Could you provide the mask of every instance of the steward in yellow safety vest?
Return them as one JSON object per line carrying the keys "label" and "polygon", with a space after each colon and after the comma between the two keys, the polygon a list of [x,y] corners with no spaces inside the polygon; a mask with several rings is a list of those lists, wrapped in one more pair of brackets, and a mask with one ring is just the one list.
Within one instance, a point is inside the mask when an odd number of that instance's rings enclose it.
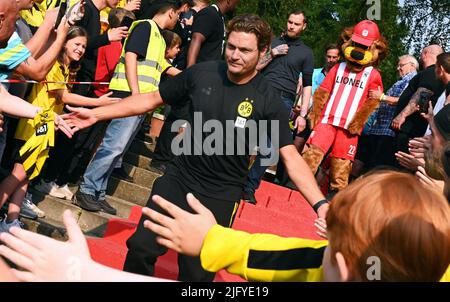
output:
{"label": "steward in yellow safety vest", "polygon": [[[129,30],[129,37],[135,28],[141,23],[146,22],[150,23],[151,26],[149,43],[145,59],[137,62],[137,71],[139,91],[141,94],[158,90],[158,88],[162,72],[169,68],[170,66],[165,59],[165,54],[166,44],[160,32],[158,25],[152,20],[141,20],[133,23]],[[114,74],[109,86],[110,90],[115,90],[120,91],[131,92],[131,89],[127,80],[125,62],[125,56],[128,39],[126,39],[124,44],[119,62],[116,67]]]}

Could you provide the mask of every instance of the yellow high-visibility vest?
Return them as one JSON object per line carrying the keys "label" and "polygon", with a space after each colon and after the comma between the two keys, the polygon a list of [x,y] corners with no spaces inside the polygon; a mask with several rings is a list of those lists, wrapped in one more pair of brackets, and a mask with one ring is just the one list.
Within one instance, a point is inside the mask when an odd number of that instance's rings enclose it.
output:
{"label": "yellow high-visibility vest", "polygon": [[[152,20],[140,20],[133,23],[130,28],[129,35],[137,25],[143,22],[149,22],[151,26],[150,39],[145,60],[137,62],[137,67],[138,83],[141,94],[158,90],[159,85],[162,72],[169,66],[165,58],[165,54],[166,44],[162,36],[156,23]],[[119,62],[116,67],[114,74],[109,86],[110,90],[114,90],[132,92],[127,82],[125,64],[125,51],[128,40],[128,37],[124,44]]]}

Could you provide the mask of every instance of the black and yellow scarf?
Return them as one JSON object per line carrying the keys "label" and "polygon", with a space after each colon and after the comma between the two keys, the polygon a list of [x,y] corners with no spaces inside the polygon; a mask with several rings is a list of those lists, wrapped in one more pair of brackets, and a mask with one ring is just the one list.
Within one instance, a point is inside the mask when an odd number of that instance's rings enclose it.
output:
{"label": "black and yellow scarf", "polygon": [[55,123],[54,125],[55,114],[51,109],[47,109],[35,115],[33,122],[35,132],[31,138],[27,140],[24,146],[20,149],[20,153],[25,171],[27,171],[28,179],[31,180],[40,174],[42,168],[45,162],[48,157],[49,149],[54,146],[55,136]]}

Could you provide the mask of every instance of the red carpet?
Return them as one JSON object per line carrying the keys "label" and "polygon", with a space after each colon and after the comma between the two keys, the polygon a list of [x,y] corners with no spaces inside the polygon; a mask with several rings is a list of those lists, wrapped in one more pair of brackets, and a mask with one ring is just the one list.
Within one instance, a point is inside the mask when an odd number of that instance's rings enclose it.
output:
{"label": "red carpet", "polygon": [[[233,224],[233,228],[253,233],[271,233],[286,237],[300,237],[314,239],[320,239],[315,233],[313,222],[316,216],[311,207],[298,192],[266,182],[262,182],[260,189],[256,192],[257,206],[241,202]],[[126,241],[134,231],[141,215],[142,207],[134,206],[128,219],[111,219],[108,223],[104,238],[88,238],[88,243],[92,257],[95,261],[113,268],[122,269],[126,254]],[[158,259],[155,269],[155,276],[163,278],[176,279],[178,273],[176,252],[170,251]],[[221,271],[216,276],[216,281],[225,281],[230,282],[245,281],[239,277]]]}

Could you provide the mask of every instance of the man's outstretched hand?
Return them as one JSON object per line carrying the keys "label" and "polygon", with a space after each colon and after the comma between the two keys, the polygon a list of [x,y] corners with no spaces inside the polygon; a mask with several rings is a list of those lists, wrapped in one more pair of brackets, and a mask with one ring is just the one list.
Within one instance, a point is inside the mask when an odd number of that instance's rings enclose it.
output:
{"label": "man's outstretched hand", "polygon": [[155,195],[152,199],[157,205],[171,216],[164,215],[149,208],[143,208],[142,213],[151,219],[144,222],[144,227],[152,231],[158,235],[157,240],[158,243],[179,253],[190,256],[199,256],[203,245],[204,240],[209,230],[217,223],[215,218],[211,211],[202,205],[199,200],[195,198],[193,194],[187,194],[187,201],[190,207],[194,210],[195,214],[192,214],[180,208],[159,196]]}
{"label": "man's outstretched hand", "polygon": [[75,132],[79,130],[84,129],[91,126],[97,122],[98,120],[91,110],[86,108],[78,107],[72,107],[68,105],[66,106],[72,113],[62,115],[61,117],[71,129]]}

